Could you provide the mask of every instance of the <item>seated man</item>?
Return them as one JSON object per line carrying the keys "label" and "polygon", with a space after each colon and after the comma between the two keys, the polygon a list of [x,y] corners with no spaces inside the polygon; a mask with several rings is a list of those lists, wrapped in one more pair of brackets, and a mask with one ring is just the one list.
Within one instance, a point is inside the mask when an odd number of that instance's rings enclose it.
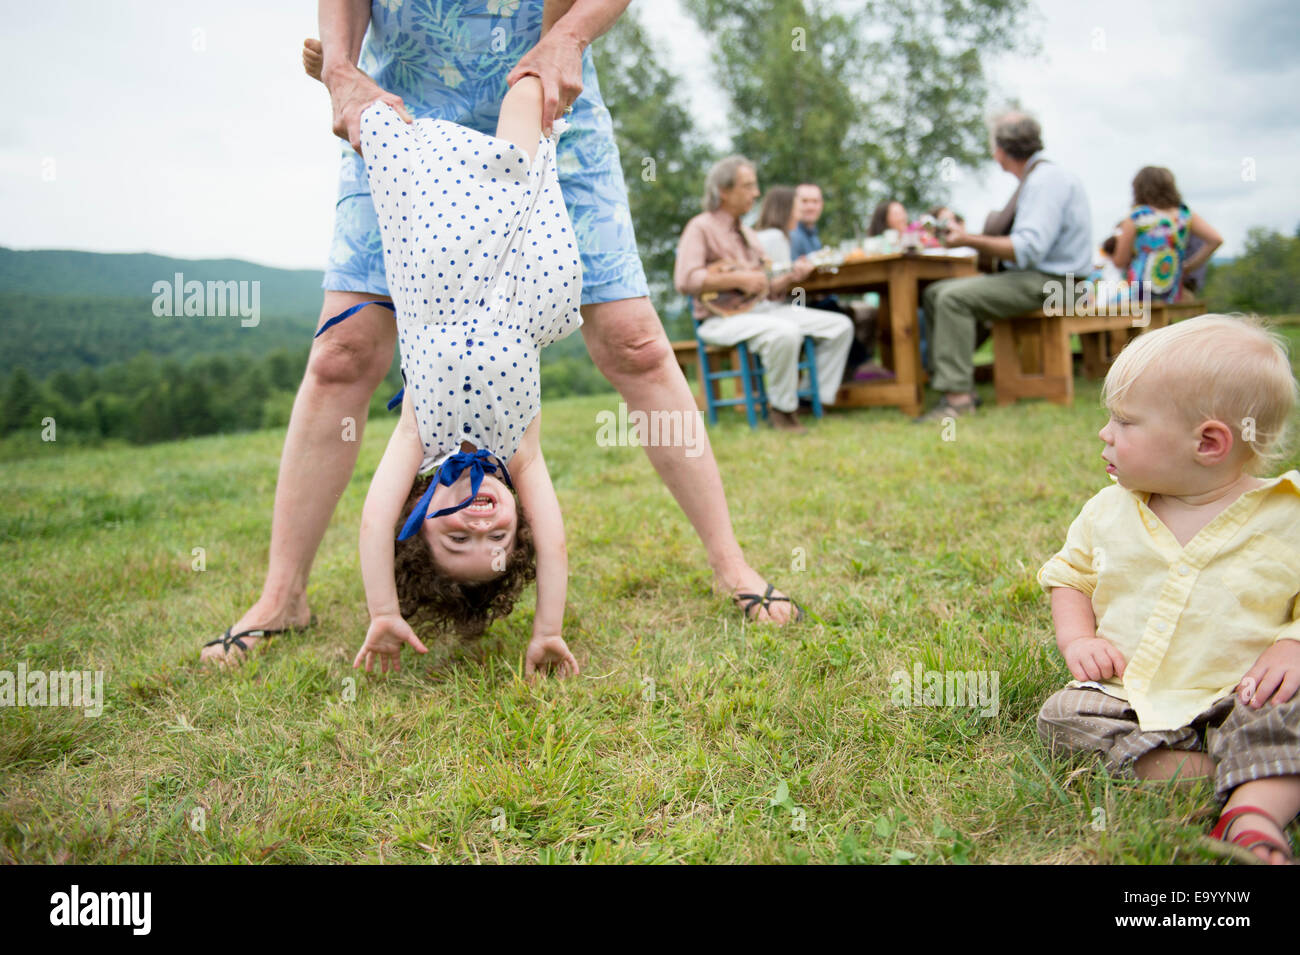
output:
{"label": "seated man", "polygon": [[919,420],[933,420],[974,412],[973,355],[976,345],[977,323],[1040,309],[1051,288],[1085,279],[1090,270],[1092,251],[1090,208],[1080,179],[1042,156],[1041,127],[1033,118],[1013,111],[993,120],[991,149],[997,164],[1020,179],[1009,235],[971,235],[954,223],[944,239],[948,247],[969,246],[998,260],[1004,270],[992,274],[938,281],[925,288],[923,303],[929,326],[933,370],[932,387],[944,393],[938,405]]}
{"label": "seated man", "polygon": [[[759,193],[755,166],[742,156],[731,156],[716,163],[707,176],[703,204],[705,211],[688,222],[679,240],[674,277],[675,288],[683,294],[693,296],[698,337],[708,344],[730,346],[745,341],[762,358],[774,428],[802,431],[797,415],[797,367],[806,334],[815,338],[819,393],[824,405],[834,404],[854,334],[853,323],[843,314],[778,303],[793,286],[807,278],[814,269],[805,261],[797,262],[792,271],[770,281],[764,268],[764,257],[757,239],[739,220],[750,210]],[[726,316],[712,314],[700,297],[709,292],[734,292],[758,297],[756,304],[746,310]]]}
{"label": "seated man", "polygon": [[[870,360],[876,349],[878,321],[876,309],[861,302],[844,304],[834,294],[813,294],[806,302],[808,307],[840,312],[850,318],[855,324],[855,338],[850,348],[848,366],[854,380],[859,381],[893,377],[892,373]],[[809,256],[823,247],[817,225],[824,208],[823,192],[817,184],[804,182],[796,186],[794,203],[795,227],[789,231],[792,258]]]}

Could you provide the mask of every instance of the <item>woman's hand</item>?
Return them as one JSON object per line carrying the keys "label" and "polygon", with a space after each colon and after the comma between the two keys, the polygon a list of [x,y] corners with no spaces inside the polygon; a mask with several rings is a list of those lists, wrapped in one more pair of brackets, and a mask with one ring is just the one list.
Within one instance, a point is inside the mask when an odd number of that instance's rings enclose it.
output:
{"label": "woman's hand", "polygon": [[401,118],[408,123],[413,122],[400,96],[383,90],[366,74],[353,65],[340,68],[322,79],[330,92],[333,120],[332,130],[336,136],[347,139],[354,150],[360,155],[360,115],[365,108],[378,99],[393,107]]}
{"label": "woman's hand", "polygon": [[560,635],[543,636],[533,636],[528,646],[525,658],[525,676],[531,678],[542,668],[562,677],[576,676],[580,671],[579,665]]}
{"label": "woman's hand", "polygon": [[541,124],[543,135],[550,137],[554,119],[558,117],[576,100],[583,90],[582,77],[582,49],[576,37],[557,29],[551,29],[542,38],[519,62],[507,76],[507,84],[512,87],[524,75],[536,75],[541,82],[543,93]]}
{"label": "woman's hand", "polygon": [[358,667],[364,658],[366,672],[373,672],[373,664],[376,657],[380,660],[383,673],[400,670],[400,653],[403,646],[408,644],[418,653],[423,654],[427,652],[426,648],[400,614],[383,614],[372,617],[366,639],[354,660],[353,667]]}

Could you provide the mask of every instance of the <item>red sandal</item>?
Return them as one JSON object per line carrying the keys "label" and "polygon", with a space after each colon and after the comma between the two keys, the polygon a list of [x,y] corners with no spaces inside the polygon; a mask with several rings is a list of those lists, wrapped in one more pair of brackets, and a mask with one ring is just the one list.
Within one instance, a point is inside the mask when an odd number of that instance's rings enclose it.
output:
{"label": "red sandal", "polygon": [[[1238,806],[1224,812],[1210,834],[1211,840],[1217,840],[1253,853],[1254,848],[1264,845],[1283,853],[1291,863],[1295,861],[1290,846],[1285,841],[1281,842],[1261,831],[1253,829],[1244,830],[1231,839],[1224,838],[1233,821],[1245,814],[1258,814],[1277,824],[1270,814],[1257,807],[1251,806]],[[1278,825],[1279,829],[1285,832],[1285,826]]]}

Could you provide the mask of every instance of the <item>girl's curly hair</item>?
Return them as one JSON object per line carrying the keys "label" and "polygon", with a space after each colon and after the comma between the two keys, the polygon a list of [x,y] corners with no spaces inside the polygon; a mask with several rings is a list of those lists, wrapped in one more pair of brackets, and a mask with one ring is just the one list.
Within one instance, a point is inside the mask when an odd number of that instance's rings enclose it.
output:
{"label": "girl's curly hair", "polygon": [[[427,543],[419,533],[395,544],[394,574],[402,617],[410,624],[427,621],[439,630],[453,632],[464,638],[481,637],[492,620],[509,614],[525,584],[536,578],[536,555],[531,527],[521,504],[516,499],[517,519],[514,545],[501,575],[482,583],[466,583],[452,578],[436,564]],[[415,480],[395,532],[434,479],[435,472]]]}

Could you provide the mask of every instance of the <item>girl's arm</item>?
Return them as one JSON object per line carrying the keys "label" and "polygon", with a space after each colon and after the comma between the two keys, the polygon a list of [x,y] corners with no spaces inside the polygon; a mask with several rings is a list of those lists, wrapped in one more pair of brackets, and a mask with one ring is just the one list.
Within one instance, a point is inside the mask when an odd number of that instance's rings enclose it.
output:
{"label": "girl's arm", "polygon": [[1222,236],[1198,214],[1193,213],[1189,225],[1190,232],[1203,240],[1203,246],[1193,255],[1184,261],[1182,266],[1184,273],[1194,272],[1207,262],[1222,243]]}
{"label": "girl's arm", "polygon": [[540,448],[540,411],[525,431],[518,450],[510,465],[514,484],[521,504],[530,521],[537,560],[537,596],[532,638],[527,659],[527,672],[532,673],[539,664],[556,664],[562,673],[572,675],[578,673],[578,666],[562,637],[567,587],[567,550],[561,509]]}
{"label": "girl's arm", "polygon": [[415,420],[412,400],[409,389],[404,397],[401,416],[372,480],[363,509],[360,534],[360,556],[368,610],[372,618],[382,615],[401,615],[394,578],[394,549],[395,529],[423,458],[423,447]]}
{"label": "girl's arm", "polygon": [[1115,266],[1122,270],[1127,269],[1132,260],[1137,227],[1131,218],[1126,218],[1121,224],[1119,234],[1116,241],[1116,247],[1111,259]]}

